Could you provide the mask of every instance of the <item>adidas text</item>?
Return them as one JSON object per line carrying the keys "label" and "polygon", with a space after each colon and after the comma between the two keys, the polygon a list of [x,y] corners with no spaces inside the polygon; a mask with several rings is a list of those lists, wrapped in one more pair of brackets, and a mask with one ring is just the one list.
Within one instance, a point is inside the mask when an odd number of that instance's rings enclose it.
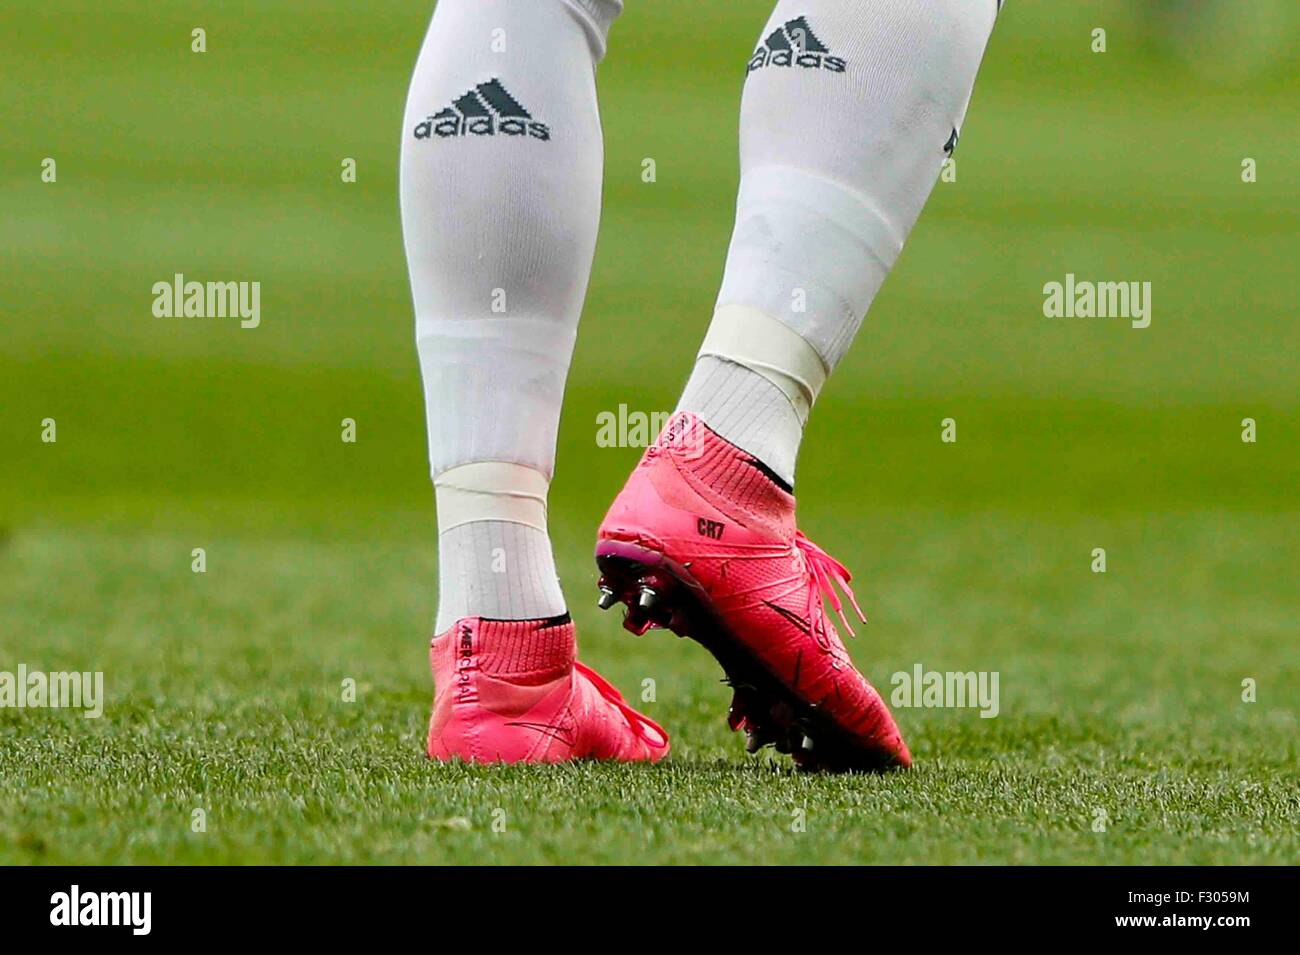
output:
{"label": "adidas text", "polygon": [[416,125],[414,132],[416,139],[427,139],[434,135],[445,138],[470,135],[483,136],[497,135],[512,136],[527,135],[543,141],[550,139],[550,129],[546,124],[535,121],[523,121],[515,118],[498,120],[493,117],[485,117],[472,120],[462,117],[446,117],[437,121],[432,116]]}
{"label": "adidas text", "polygon": [[784,67],[792,67],[796,66],[809,69],[824,69],[838,74],[846,71],[846,61],[840,57],[808,52],[802,53],[791,50],[771,50],[761,48],[756,50],[748,65],[747,73],[767,66]]}

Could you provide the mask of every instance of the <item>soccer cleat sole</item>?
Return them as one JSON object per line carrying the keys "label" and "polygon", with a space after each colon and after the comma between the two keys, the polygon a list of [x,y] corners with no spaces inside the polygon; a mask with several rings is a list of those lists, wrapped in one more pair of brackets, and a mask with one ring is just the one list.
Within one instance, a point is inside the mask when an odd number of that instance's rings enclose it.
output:
{"label": "soccer cleat sole", "polygon": [[[728,722],[734,731],[743,725],[747,734],[746,750],[752,754],[770,743],[778,752],[790,755],[801,771],[876,772],[901,766],[894,756],[867,748],[843,730],[830,715],[802,697],[780,680],[744,642],[738,639],[712,609],[705,590],[691,578],[688,570],[656,551],[623,541],[601,540],[596,548],[596,561],[601,574],[602,610],[621,602],[627,607],[622,625],[638,637],[651,629],[664,629],[695,641],[711,653],[722,669],[734,693]],[[616,596],[613,602],[604,597],[609,592]]]}

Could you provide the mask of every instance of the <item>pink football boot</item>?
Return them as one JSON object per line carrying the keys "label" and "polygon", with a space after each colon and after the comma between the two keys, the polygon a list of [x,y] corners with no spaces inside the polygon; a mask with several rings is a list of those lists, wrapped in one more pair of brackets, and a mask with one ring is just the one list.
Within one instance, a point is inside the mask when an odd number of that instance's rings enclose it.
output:
{"label": "pink football boot", "polygon": [[691,413],[677,413],[644,456],[611,507],[599,531],[596,552],[603,610],[622,600],[628,607],[623,625],[637,635],[657,626],[694,639],[714,654],[734,691],[728,724],[747,730],[750,753],[770,742],[805,769],[854,770],[910,766],[911,756],[883,699],[854,666],[823,606],[824,596],[849,628],[833,585],[838,584],[860,615],[845,568],[795,529],[795,501],[757,460],[722,438]]}
{"label": "pink football boot", "polygon": [[428,757],[442,762],[457,758],[472,762],[556,762],[582,758],[656,762],[669,752],[668,736],[661,727],[626,704],[619,692],[599,675],[576,660],[575,628],[567,613],[549,620],[507,621],[465,617],[431,642],[430,658],[435,682],[435,694],[427,744]]}

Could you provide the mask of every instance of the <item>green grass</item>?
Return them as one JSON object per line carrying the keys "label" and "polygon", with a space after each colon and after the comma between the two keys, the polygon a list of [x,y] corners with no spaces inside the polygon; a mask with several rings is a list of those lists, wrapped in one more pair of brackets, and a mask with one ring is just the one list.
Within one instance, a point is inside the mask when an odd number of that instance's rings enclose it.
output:
{"label": "green grass", "polygon": [[[103,670],[109,701],[99,721],[62,711],[0,709],[0,862],[805,862],[1288,863],[1300,859],[1300,507],[1300,378],[1293,327],[1300,164],[1290,143],[1297,70],[1294,13],[1262,0],[1246,23],[1216,27],[1215,56],[1195,66],[1118,2],[1079,12],[1010,3],[994,36],[958,152],[958,182],[942,184],[814,416],[799,469],[802,525],[851,568],[872,621],[850,645],[861,668],[885,690],[896,670],[988,670],[1000,673],[1001,714],[982,720],[974,710],[900,710],[918,768],[882,777],[804,777],[769,753],[749,759],[723,722],[728,694],[707,654],[661,633],[637,641],[593,609],[593,530],[638,452],[594,447],[597,412],[671,408],[710,314],[732,218],[740,70],[769,4],[632,0],[599,75],[607,153],[604,221],[564,418],[551,513],[558,557],[587,658],[636,699],[643,680],[656,681],[648,712],[674,734],[674,756],[662,767],[434,768],[420,754],[430,689],[424,656],[436,592],[434,521],[395,193],[397,131],[407,79],[429,12],[422,4],[288,4],[168,6],[58,2],[0,11],[0,108],[9,147],[0,153],[0,669]],[[262,281],[263,327],[152,318],[150,285],[176,272]],[[1043,319],[1041,286],[1065,275],[1154,282],[1153,326]],[[1088,30],[1108,26],[1110,53],[1088,53]],[[209,54],[188,53],[194,25],[208,28]],[[339,182],[341,157],[358,158],[358,183]],[[340,418],[358,420],[358,444],[339,442]],[[939,421],[957,418],[958,444],[940,444]],[[40,183],[42,157],[58,159],[59,182]],[[1239,181],[1242,157],[1258,160],[1259,182]],[[1240,420],[1259,421],[1259,443],[1241,443]],[[1107,574],[1089,572],[1092,548],[1107,548]],[[643,157],[657,158],[658,183],[640,182]],[[58,420],[58,443],[40,443],[44,417]],[[207,574],[190,572],[192,548],[206,548]],[[687,8],[699,39],[677,42]],[[1241,701],[1244,679],[1257,680],[1258,702]]]}

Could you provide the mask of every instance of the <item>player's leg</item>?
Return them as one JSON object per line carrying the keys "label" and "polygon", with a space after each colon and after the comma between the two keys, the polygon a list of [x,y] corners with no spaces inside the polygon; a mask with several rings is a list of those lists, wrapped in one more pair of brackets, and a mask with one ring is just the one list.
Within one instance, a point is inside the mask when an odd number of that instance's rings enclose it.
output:
{"label": "player's leg", "polygon": [[749,64],[741,118],[741,182],[735,226],[714,319],[678,408],[698,414],[715,430],[771,467],[788,485],[793,483],[797,450],[810,409],[822,384],[848,349],[872,301],[898,255],[956,141],[969,101],[975,76],[997,10],[998,0],[930,0],[907,4],[878,0],[846,4],[832,0],[781,0]]}
{"label": "player's leg", "polygon": [[603,156],[594,75],[620,0],[440,0],[418,59],[405,110],[401,157],[402,222],[416,316],[416,335],[426,399],[430,460],[438,500],[440,609],[431,653],[437,690],[429,740],[430,756],[487,760],[558,759],[581,755],[648,759],[667,751],[663,733],[616,701],[616,692],[575,661],[575,638],[557,578],[547,527],[547,498],[563,391],[591,266],[598,224]]}
{"label": "player's leg", "polygon": [[909,762],[908,752],[879,694],[857,673],[822,607],[823,594],[839,609],[832,582],[846,583],[847,572],[795,530],[792,489],[797,451],[809,411],[826,379],[845,352],[912,227],[957,137],[996,12],[997,0],[780,0],[749,62],[741,116],[741,179],[736,222],[715,315],[676,414],[611,509],[601,530],[598,558],[605,575],[602,603],[628,599],[631,629],[664,622],[697,638],[717,655],[737,687],[731,722],[749,729],[752,747],[771,741],[809,765],[862,766]]}

